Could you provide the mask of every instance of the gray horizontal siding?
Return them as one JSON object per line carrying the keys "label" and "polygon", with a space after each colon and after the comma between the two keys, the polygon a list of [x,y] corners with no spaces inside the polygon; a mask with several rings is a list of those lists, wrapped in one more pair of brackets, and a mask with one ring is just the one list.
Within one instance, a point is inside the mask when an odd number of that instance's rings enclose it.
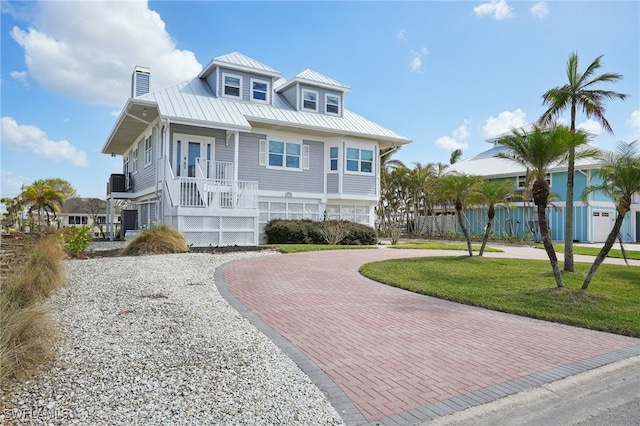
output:
{"label": "gray horizontal siding", "polygon": [[343,193],[348,194],[370,195],[375,196],[376,194],[376,179],[375,175],[368,176],[356,175],[351,175],[345,174],[343,178]]}
{"label": "gray horizontal siding", "polygon": [[327,174],[327,193],[332,194],[338,193],[339,191],[339,175],[336,173],[330,173],[332,174]]}
{"label": "gray horizontal siding", "polygon": [[297,85],[293,85],[287,89],[283,92],[282,91],[282,95],[287,102],[295,109],[297,109],[298,108],[297,103]]}
{"label": "gray horizontal siding", "polygon": [[[145,167],[145,143],[144,138],[138,142],[137,147],[138,148],[137,173],[132,174],[134,191],[139,191],[150,188],[155,185],[155,165],[157,160],[155,154],[152,158],[151,164]],[[152,137],[152,151],[155,152],[153,148],[157,144],[154,137]],[[130,158],[130,168],[132,164]]]}
{"label": "gray horizontal siding", "polygon": [[315,141],[303,141],[304,145],[310,146],[310,170],[293,171],[268,169],[264,166],[259,166],[259,139],[265,139],[267,135],[240,133],[240,149],[238,174],[241,181],[257,181],[260,190],[291,192],[323,193],[324,189],[323,179],[324,169],[324,143]]}

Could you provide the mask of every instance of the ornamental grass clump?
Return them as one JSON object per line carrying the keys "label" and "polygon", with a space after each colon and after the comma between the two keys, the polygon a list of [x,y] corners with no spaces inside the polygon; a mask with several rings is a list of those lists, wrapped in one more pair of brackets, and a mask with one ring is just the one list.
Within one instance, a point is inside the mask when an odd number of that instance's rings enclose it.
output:
{"label": "ornamental grass clump", "polygon": [[65,253],[58,239],[53,235],[35,240],[33,247],[28,252],[26,261],[13,268],[0,289],[0,380],[19,379],[28,377],[38,366],[47,362],[53,357],[52,345],[56,332],[52,321],[42,303],[54,290],[64,285],[66,281],[64,267],[62,263]]}
{"label": "ornamental grass clump", "polygon": [[160,226],[149,230],[145,230],[129,242],[121,251],[121,255],[126,256],[131,256],[160,254],[183,253],[188,252],[189,248],[185,239],[179,232],[165,225]]}

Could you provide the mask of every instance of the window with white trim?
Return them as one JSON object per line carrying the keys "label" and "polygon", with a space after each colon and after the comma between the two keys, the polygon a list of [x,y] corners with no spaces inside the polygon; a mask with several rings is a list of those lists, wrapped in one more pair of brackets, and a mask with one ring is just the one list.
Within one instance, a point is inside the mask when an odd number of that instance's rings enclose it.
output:
{"label": "window with white trim", "polygon": [[373,173],[373,150],[353,148],[348,147],[346,151],[346,172],[363,173]]}
{"label": "window with white trim", "polygon": [[331,114],[339,115],[340,113],[340,97],[335,95],[326,94],[325,99],[325,109],[326,113]]}
{"label": "window with white trim", "polygon": [[329,153],[330,171],[338,171],[338,161],[339,149],[336,145],[335,147],[330,147],[329,149]]}
{"label": "window with white trim", "polygon": [[136,173],[138,169],[138,150],[137,148],[133,150],[131,155],[132,169],[132,173]]}
{"label": "window with white trim", "polygon": [[268,143],[268,166],[273,167],[278,167],[292,169],[301,169],[301,144],[285,142],[275,141],[270,140]]}
{"label": "window with white trim", "polygon": [[237,75],[222,73],[223,85],[223,96],[234,98],[241,99],[242,93],[242,77]]}
{"label": "window with white trim", "polygon": [[145,139],[145,166],[147,166],[151,164],[153,156],[152,147],[152,138],[153,137],[149,136]]}
{"label": "window with white trim", "polygon": [[[524,188],[526,183],[526,176],[522,175],[521,175],[517,177],[517,187],[520,188]],[[550,186],[551,184],[551,174],[549,173],[547,173],[545,177],[545,179]]]}
{"label": "window with white trim", "polygon": [[302,101],[303,99],[302,109],[305,110],[318,112],[318,92],[304,89],[302,91]]}
{"label": "window with white trim", "polygon": [[69,225],[87,225],[88,223],[88,217],[86,216],[69,216]]}
{"label": "window with white trim", "polygon": [[251,79],[251,100],[254,101],[264,103],[268,103],[268,94],[269,84],[267,81],[257,80]]}

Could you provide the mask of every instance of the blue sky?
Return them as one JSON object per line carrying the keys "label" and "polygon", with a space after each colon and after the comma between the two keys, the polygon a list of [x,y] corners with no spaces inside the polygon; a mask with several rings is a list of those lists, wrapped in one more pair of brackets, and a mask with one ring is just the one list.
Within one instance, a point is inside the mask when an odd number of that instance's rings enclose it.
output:
{"label": "blue sky", "polygon": [[394,157],[408,163],[448,162],[452,148],[463,148],[463,159],[488,149],[485,138],[537,120],[544,110],[541,95],[550,88],[566,83],[565,64],[571,52],[578,51],[582,70],[596,57],[604,54],[602,71],[621,73],[624,80],[607,88],[631,95],[627,101],[608,102],[606,115],[615,133],[610,136],[580,114],[577,123],[597,135],[592,143],[613,150],[617,141],[631,141],[640,138],[640,2],[547,1],[535,2],[497,0],[482,2],[174,2],[170,1],[88,2],[2,2],[1,29],[1,195],[13,197],[20,193],[20,186],[44,178],[66,178],[82,196],[104,198],[108,176],[121,171],[121,159],[99,153],[130,91],[130,76],[135,64],[151,67],[151,91],[194,77],[214,57],[238,51],[276,69],[289,79],[309,67],[353,88],[345,99],[345,107],[414,140]]}

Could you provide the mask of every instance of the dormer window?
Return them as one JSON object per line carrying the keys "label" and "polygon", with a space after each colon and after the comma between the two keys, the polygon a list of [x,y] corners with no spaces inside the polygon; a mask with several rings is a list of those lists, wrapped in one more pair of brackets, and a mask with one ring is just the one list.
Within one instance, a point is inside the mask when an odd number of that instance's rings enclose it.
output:
{"label": "dormer window", "polygon": [[339,96],[331,95],[327,94],[325,98],[325,107],[326,113],[331,114],[339,115],[340,113],[340,98]]}
{"label": "dormer window", "polygon": [[318,112],[318,92],[313,91],[304,89],[302,90],[303,96],[303,110]]}
{"label": "dormer window", "polygon": [[235,75],[227,74],[223,74],[223,96],[234,98],[241,99],[242,87],[242,81],[241,77]]}
{"label": "dormer window", "polygon": [[254,101],[264,103],[268,103],[268,95],[269,83],[265,81],[251,79],[251,100]]}

